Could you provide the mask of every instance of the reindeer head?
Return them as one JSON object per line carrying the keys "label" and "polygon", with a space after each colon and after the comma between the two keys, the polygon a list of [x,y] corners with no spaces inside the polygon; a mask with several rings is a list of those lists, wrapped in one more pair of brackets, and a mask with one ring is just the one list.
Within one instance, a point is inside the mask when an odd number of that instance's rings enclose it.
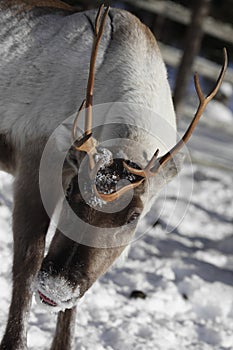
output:
{"label": "reindeer head", "polygon": [[[101,6],[96,19],[95,28],[95,35],[91,57],[89,76],[86,97],[81,106],[72,127],[72,144],[66,156],[62,182],[66,192],[66,199],[63,203],[56,232],[52,240],[48,254],[44,260],[38,279],[38,298],[46,306],[55,311],[72,307],[95,281],[100,276],[108,269],[129,243],[134,235],[139,220],[149,208],[159,189],[176,175],[180,167],[179,154],[182,148],[186,144],[199,120],[207,104],[216,94],[223,79],[227,64],[226,50],[224,50],[224,64],[216,85],[212,92],[206,97],[202,94],[197,73],[195,77],[195,86],[200,102],[196,113],[188,129],[180,141],[168,151],[160,157],[160,149],[155,149],[152,158],[144,165],[140,164],[140,159],[144,159],[144,150],[138,155],[139,163],[130,157],[133,154],[141,152],[133,148],[132,144],[120,144],[100,147],[98,135],[104,135],[103,128],[108,135],[109,126],[103,126],[93,129],[92,124],[95,65],[98,49],[108,12]],[[116,124],[111,126],[117,134],[126,133],[132,138],[142,132],[135,126]],[[81,137],[77,138],[78,123],[81,114],[85,114],[85,126]],[[121,156],[121,151],[127,149],[129,158]],[[141,135],[143,139],[151,138],[148,134]]]}

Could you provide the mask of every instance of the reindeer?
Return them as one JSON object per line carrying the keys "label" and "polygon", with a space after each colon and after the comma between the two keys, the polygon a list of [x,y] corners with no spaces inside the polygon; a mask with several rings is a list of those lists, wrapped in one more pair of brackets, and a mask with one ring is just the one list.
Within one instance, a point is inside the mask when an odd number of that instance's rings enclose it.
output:
{"label": "reindeer", "polygon": [[[14,175],[13,235],[14,239],[13,278],[13,289],[8,321],[0,350],[21,350],[27,348],[26,327],[34,288],[39,304],[48,310],[58,312],[57,326],[51,348],[55,350],[71,349],[77,303],[96,280],[105,273],[133,238],[141,218],[145,215],[160,189],[177,174],[181,165],[179,154],[190,137],[206,106],[218,91],[227,67],[227,55],[224,49],[224,63],[215,88],[206,98],[203,94],[196,74],[195,84],[200,103],[193,119],[182,139],[176,142],[176,120],[164,64],[154,37],[148,28],[132,15],[125,11],[100,7],[99,11],[78,12],[68,5],[56,0],[35,1],[17,0],[1,0],[0,53],[0,163],[1,169]],[[54,212],[58,212],[57,227],[45,258],[45,238]],[[154,128],[157,136],[151,135],[150,130]],[[86,97],[83,101],[85,89]]]}

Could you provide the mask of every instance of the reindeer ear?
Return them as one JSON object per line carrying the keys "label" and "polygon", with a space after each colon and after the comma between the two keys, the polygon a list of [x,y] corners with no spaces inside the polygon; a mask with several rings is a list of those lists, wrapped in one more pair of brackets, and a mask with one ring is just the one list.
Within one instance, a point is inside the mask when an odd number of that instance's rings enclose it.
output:
{"label": "reindeer ear", "polygon": [[164,164],[155,175],[155,176],[151,177],[148,179],[150,184],[152,199],[153,202],[154,200],[155,193],[157,197],[158,192],[177,175],[180,171],[185,157],[183,153],[178,153],[175,155]]}
{"label": "reindeer ear", "polygon": [[66,154],[65,158],[66,160],[65,165],[66,163],[67,169],[70,169],[70,165],[73,170],[77,171],[78,167],[78,160],[77,151],[72,145],[71,131],[73,125],[70,123],[63,123],[56,131],[55,140],[58,151]]}
{"label": "reindeer ear", "polygon": [[56,140],[57,149],[61,152],[64,153],[64,152],[67,153],[67,152],[70,148],[72,144],[71,133],[72,128],[72,124],[68,124],[64,123],[61,125],[60,125],[56,132],[55,138]]}
{"label": "reindeer ear", "polygon": [[185,158],[185,154],[183,153],[178,153],[172,157],[163,167],[162,165],[161,171],[165,181],[168,182],[169,182],[180,172]]}

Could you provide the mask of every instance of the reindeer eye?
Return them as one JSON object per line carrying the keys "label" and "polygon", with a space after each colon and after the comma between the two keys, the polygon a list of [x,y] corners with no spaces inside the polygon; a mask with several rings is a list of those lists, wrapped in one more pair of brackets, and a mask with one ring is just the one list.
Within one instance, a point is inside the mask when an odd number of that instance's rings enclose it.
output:
{"label": "reindeer eye", "polygon": [[72,193],[73,187],[73,182],[70,182],[70,183],[66,190],[66,199],[69,199]]}
{"label": "reindeer eye", "polygon": [[134,222],[137,218],[138,220],[139,215],[140,217],[140,212],[136,211],[134,212],[132,212],[129,216],[127,220],[127,224]]}

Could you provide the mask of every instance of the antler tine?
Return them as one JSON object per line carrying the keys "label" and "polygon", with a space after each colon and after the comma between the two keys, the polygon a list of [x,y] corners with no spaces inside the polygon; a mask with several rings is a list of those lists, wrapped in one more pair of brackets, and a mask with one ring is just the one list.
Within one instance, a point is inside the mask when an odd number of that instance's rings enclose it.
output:
{"label": "antler tine", "polygon": [[76,133],[78,120],[81,112],[85,107],[86,103],[86,99],[84,99],[79,109],[73,124],[72,133],[72,137],[75,149],[79,151],[83,151],[87,153],[89,157],[89,161],[90,169],[92,169],[95,167],[95,163],[93,154],[96,153],[95,142],[95,141],[92,137],[92,133],[83,136],[80,140],[76,141]]}
{"label": "antler tine", "polygon": [[99,26],[102,13],[104,8],[104,4],[100,4],[102,5],[99,7],[95,22],[95,36],[97,36],[99,31]]}
{"label": "antler tine", "polygon": [[199,79],[199,77],[197,73],[195,73],[194,77],[194,81],[197,94],[200,102],[206,105],[214,98],[218,91],[221,85],[224,78],[225,73],[227,68],[228,61],[227,52],[226,48],[223,49],[224,58],[224,62],[220,73],[214,88],[209,94],[205,97],[200,86]]}
{"label": "antler tine", "polygon": [[79,108],[78,112],[75,118],[72,129],[72,139],[74,143],[76,139],[76,133],[78,121],[81,111],[85,108],[86,103],[86,99],[84,99],[80,107]]}
{"label": "antler tine", "polygon": [[98,11],[95,21],[95,36],[97,36],[99,32],[100,26],[100,20],[103,12],[104,6],[104,4],[103,4],[99,7]]}
{"label": "antler tine", "polygon": [[121,188],[117,191],[110,194],[104,194],[97,191],[96,185],[93,185],[94,191],[95,193],[98,197],[106,202],[112,202],[117,199],[121,196],[127,192],[131,189],[133,189],[139,186],[144,180],[144,178],[134,183],[132,183]]}
{"label": "antler tine", "polygon": [[129,172],[135,175],[143,177],[148,177],[153,176],[153,172],[152,174],[151,169],[152,168],[157,158],[159,153],[159,149],[157,149],[153,156],[146,167],[143,169],[136,169],[128,165],[127,163],[123,162],[124,168]]}
{"label": "antler tine", "polygon": [[217,81],[215,86],[213,90],[207,95],[206,99],[209,101],[214,98],[218,91],[223,81],[225,73],[227,68],[228,62],[228,57],[226,48],[225,47],[223,48],[224,62],[222,68]]}
{"label": "antler tine", "polygon": [[92,115],[93,95],[94,88],[95,72],[95,66],[97,57],[98,49],[103,33],[107,17],[109,11],[109,7],[107,7],[103,15],[102,22],[101,19],[104,7],[104,3],[99,8],[95,23],[95,36],[93,44],[91,58],[90,62],[89,75],[86,96],[86,107],[85,130],[85,134],[87,134],[91,133],[92,127]]}

